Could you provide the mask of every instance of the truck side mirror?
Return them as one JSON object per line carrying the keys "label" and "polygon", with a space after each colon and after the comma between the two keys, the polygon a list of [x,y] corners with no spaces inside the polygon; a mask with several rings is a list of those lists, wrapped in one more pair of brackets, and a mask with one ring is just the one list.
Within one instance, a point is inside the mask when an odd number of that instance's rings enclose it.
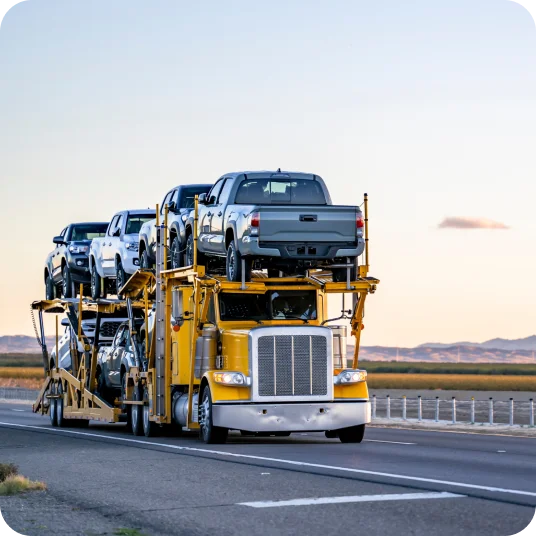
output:
{"label": "truck side mirror", "polygon": [[198,197],[198,203],[204,205],[207,203],[207,194],[205,193],[201,193]]}
{"label": "truck side mirror", "polygon": [[176,202],[172,201],[168,203],[168,211],[171,213],[175,213],[177,212],[177,208],[175,203]]}
{"label": "truck side mirror", "polygon": [[55,236],[53,239],[53,243],[58,245],[65,244],[64,238],[61,236]]}
{"label": "truck side mirror", "polygon": [[69,320],[66,318],[65,318],[61,320],[61,325],[66,327],[70,325]]}
{"label": "truck side mirror", "polygon": [[121,233],[121,229],[119,228],[117,228],[113,231],[112,236],[117,237],[119,237]]}

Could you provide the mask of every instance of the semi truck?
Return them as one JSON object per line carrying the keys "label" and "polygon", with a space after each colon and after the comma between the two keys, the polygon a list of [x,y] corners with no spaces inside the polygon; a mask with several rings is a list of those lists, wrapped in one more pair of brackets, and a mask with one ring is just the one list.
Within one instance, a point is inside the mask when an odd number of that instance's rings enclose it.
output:
{"label": "semi truck", "polygon": [[[125,422],[134,435],[152,436],[166,429],[179,433],[195,431],[205,443],[224,443],[230,431],[261,435],[288,435],[294,432],[322,432],[343,442],[359,443],[371,418],[366,372],[357,366],[365,298],[376,291],[379,280],[369,276],[367,200],[365,195],[364,210],[365,261],[357,274],[344,281],[333,281],[332,272],[313,269],[298,277],[267,277],[266,272],[253,272],[250,281],[229,282],[226,277],[213,275],[197,262],[197,198],[195,205],[193,262],[191,266],[167,270],[167,228],[165,220],[157,229],[156,270],[139,269],[124,285],[117,300],[47,300],[34,302],[32,307],[39,312],[46,378],[33,407],[33,411],[49,415],[53,426],[65,426],[97,420],[108,422]],[[121,388],[116,397],[102,397],[97,380],[99,338],[85,340],[77,319],[87,310],[95,311],[97,326],[108,315],[127,314],[132,356],[130,366],[116,370]],[[71,371],[48,365],[42,318],[45,312],[65,313],[81,340],[85,351]],[[329,319],[328,302],[335,295],[343,295],[341,316]],[[347,358],[347,330],[354,341],[354,355]],[[346,310],[344,296],[352,296],[352,307]],[[147,322],[140,323],[140,312]]]}

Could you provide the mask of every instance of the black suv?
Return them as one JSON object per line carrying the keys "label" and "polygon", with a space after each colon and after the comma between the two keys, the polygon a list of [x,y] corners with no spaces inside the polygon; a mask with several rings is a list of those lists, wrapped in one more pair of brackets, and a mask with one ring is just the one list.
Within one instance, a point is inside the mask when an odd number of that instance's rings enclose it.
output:
{"label": "black suv", "polygon": [[46,290],[46,299],[50,300],[60,295],[61,288],[61,297],[66,298],[76,297],[79,284],[90,284],[90,277],[88,255],[90,245],[93,238],[104,236],[108,226],[108,222],[90,222],[88,223],[77,223],[71,224],[62,231],[60,235],[53,238],[56,247],[47,257],[45,264],[44,275]]}

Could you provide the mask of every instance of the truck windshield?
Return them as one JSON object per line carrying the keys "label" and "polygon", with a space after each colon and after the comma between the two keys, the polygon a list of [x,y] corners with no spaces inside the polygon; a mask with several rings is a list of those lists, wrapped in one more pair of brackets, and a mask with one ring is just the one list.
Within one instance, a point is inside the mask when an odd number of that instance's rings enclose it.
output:
{"label": "truck windshield", "polygon": [[326,205],[326,199],[324,193],[320,184],[316,180],[296,179],[246,179],[239,186],[235,199],[235,204],[274,205],[284,204],[299,205]]}
{"label": "truck windshield", "polygon": [[305,320],[313,320],[317,318],[316,307],[316,291],[270,291],[262,294],[219,293],[219,301],[220,317],[221,321],[244,321],[248,320],[259,321],[292,319]]}
{"label": "truck windshield", "polygon": [[134,215],[129,215],[126,227],[125,234],[139,234],[142,225],[147,222],[155,218],[157,214],[149,215],[140,215],[132,214]]}
{"label": "truck windshield", "polygon": [[92,224],[76,225],[72,227],[71,232],[71,237],[67,240],[76,241],[82,241],[91,240],[95,238],[105,236],[108,224]]}

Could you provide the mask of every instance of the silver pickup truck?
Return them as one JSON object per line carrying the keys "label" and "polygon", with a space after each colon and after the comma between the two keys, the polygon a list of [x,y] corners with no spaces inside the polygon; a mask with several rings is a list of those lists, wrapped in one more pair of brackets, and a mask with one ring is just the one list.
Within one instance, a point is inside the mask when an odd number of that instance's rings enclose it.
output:
{"label": "silver pickup truck", "polygon": [[[214,262],[224,262],[228,281],[240,281],[242,277],[242,259],[245,269],[244,279],[248,281],[252,267],[260,269],[268,267],[269,276],[277,276],[280,270],[288,274],[303,273],[307,268],[324,267],[344,263],[349,259],[353,267],[351,277],[355,278],[356,258],[363,253],[364,246],[362,213],[359,207],[333,205],[325,183],[318,175],[292,172],[279,171],[237,172],[223,175],[207,194],[201,194],[199,198],[198,241],[199,263]],[[186,223],[186,264],[193,264],[193,212]],[[335,281],[346,281],[346,268],[332,268]]]}

